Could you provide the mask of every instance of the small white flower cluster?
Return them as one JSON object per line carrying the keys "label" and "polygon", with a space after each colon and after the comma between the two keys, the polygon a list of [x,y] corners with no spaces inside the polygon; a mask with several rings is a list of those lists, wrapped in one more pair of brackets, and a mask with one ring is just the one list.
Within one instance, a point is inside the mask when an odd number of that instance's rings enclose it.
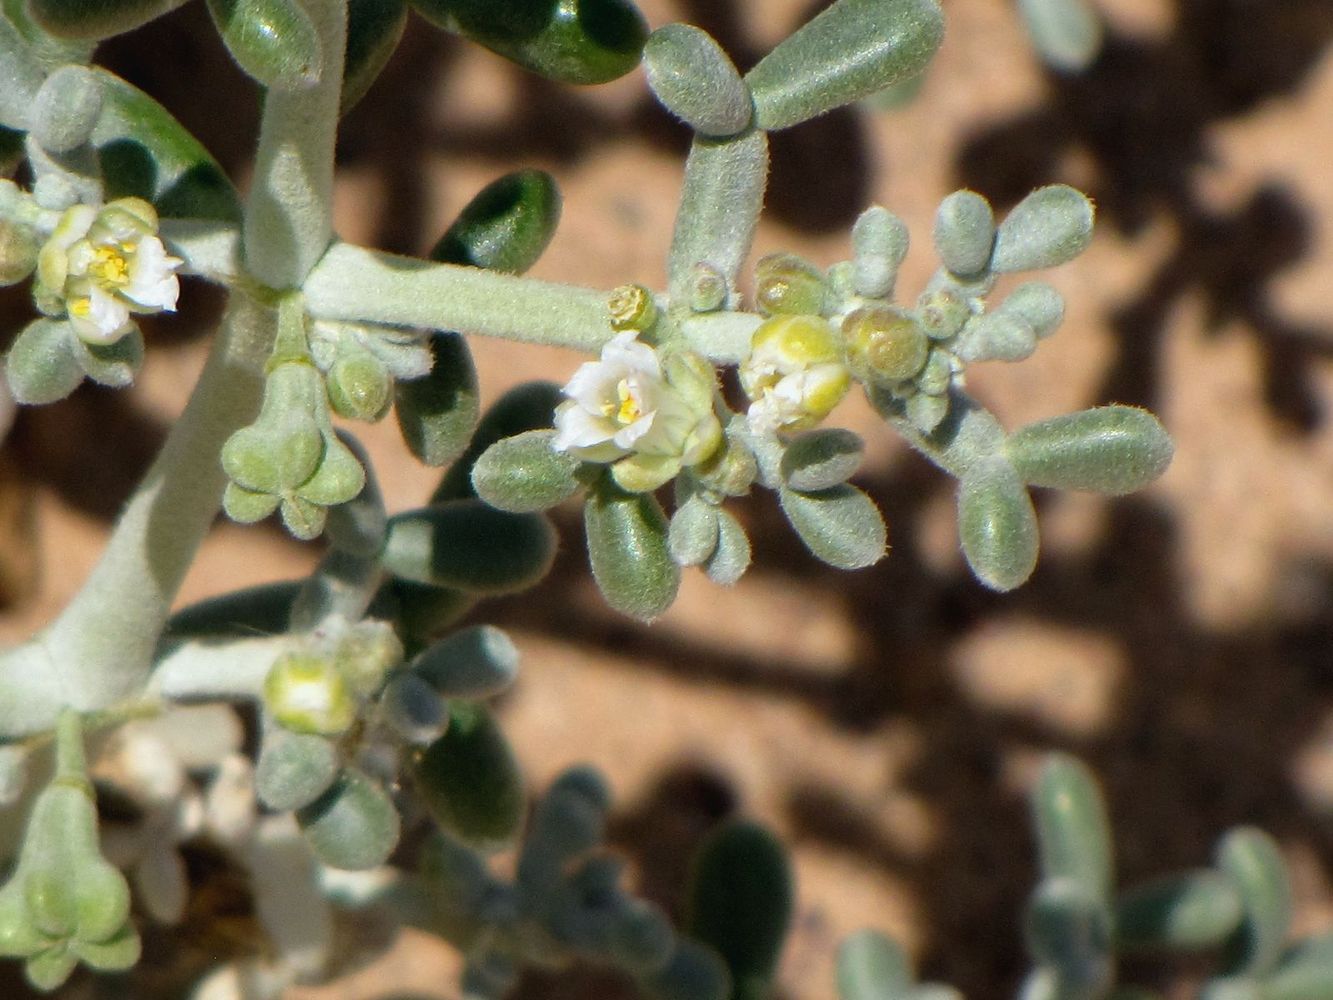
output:
{"label": "small white flower cluster", "polygon": [[158,216],[152,205],[139,198],[122,198],[99,207],[79,203],[67,208],[39,253],[34,294],[39,310],[50,316],[65,316],[80,339],[92,345],[111,345],[134,329],[132,315],[175,310],[180,285],[175,271],[183,261],[168,254],[157,234]]}
{"label": "small white flower cluster", "polygon": [[679,473],[683,467],[697,465],[714,455],[722,441],[722,428],[715,411],[716,376],[711,364],[697,355],[683,351],[660,357],[655,349],[638,341],[635,330],[618,334],[604,345],[600,360],[582,364],[563,391],[570,398],[556,409],[554,448],[584,461],[611,464],[613,477],[621,487],[634,493],[656,489]]}

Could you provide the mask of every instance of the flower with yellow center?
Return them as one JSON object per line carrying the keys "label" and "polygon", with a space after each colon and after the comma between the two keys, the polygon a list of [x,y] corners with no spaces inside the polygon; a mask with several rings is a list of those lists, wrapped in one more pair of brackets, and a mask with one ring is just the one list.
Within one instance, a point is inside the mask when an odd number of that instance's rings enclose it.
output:
{"label": "flower with yellow center", "polygon": [[713,455],[722,439],[721,426],[714,411],[715,376],[712,367],[701,357],[684,351],[661,359],[653,348],[638,341],[636,331],[625,331],[606,342],[599,360],[582,364],[563,391],[569,398],[556,409],[554,448],[584,461],[612,464],[612,475],[623,489],[639,492],[655,489],[676,475],[683,467],[698,464]]}
{"label": "flower with yellow center", "polygon": [[850,376],[837,334],[825,319],[813,315],[777,315],[763,322],[752,335],[751,354],[739,368],[741,385],[752,402],[746,415],[751,428],[760,434],[802,430],[813,426],[825,417],[845,395],[850,385]]}
{"label": "flower with yellow center", "polygon": [[158,217],[151,204],[141,199],[124,197],[99,208],[80,204],[67,209],[39,253],[34,293],[39,308],[49,316],[65,315],[78,336],[92,345],[113,344],[134,328],[132,315],[175,310],[180,285],[175,272],[183,261],[168,254],[157,235]]}

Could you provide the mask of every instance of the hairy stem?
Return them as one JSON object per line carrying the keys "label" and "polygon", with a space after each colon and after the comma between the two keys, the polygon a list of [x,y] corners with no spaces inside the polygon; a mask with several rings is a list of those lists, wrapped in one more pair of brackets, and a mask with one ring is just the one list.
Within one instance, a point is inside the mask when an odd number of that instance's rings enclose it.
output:
{"label": "hairy stem", "polygon": [[273,314],[238,295],[234,300],[187,408],[174,424],[163,449],[127,505],[100,561],[79,593],[47,631],[0,659],[0,740],[50,729],[63,706],[85,711],[103,709],[140,694],[148,677],[156,646],[178,587],[218,509],[225,479],[217,457],[227,437],[254,414],[260,396],[263,364],[272,344]]}

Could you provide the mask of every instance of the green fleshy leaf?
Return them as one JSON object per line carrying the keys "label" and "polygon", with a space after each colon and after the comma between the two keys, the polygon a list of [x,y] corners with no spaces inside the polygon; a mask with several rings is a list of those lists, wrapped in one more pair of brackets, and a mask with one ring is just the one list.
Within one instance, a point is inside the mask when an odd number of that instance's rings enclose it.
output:
{"label": "green fleshy leaf", "polygon": [[1094,491],[1110,495],[1122,495],[1142,488],[1166,471],[1175,447],[1157,418],[1146,410],[1118,405],[1091,409],[1031,424],[1010,434],[1004,447],[1020,477],[1030,485]]}
{"label": "green fleshy leaf", "polygon": [[552,446],[555,434],[554,430],[535,430],[496,442],[482,454],[473,467],[472,482],[477,495],[489,504],[499,509],[518,513],[544,510],[554,506],[574,495],[581,486],[575,475],[580,463],[568,454],[554,450]]}
{"label": "green fleshy leaf", "polygon": [[1244,915],[1241,924],[1226,946],[1226,968],[1229,975],[1259,976],[1271,970],[1280,958],[1293,917],[1294,905],[1291,883],[1279,847],[1272,837],[1250,826],[1231,830],[1219,843],[1216,853],[1216,865],[1232,879],[1240,897]]}
{"label": "green fleshy leaf", "polygon": [[412,766],[412,775],[421,803],[445,832],[471,845],[490,851],[513,840],[522,822],[526,802],[521,772],[508,742],[486,706],[473,702],[458,702],[451,705],[449,726],[444,735],[421,754]]}
{"label": "green fleshy leaf", "polygon": [[990,264],[992,270],[999,273],[1055,267],[1074,259],[1087,248],[1093,236],[1094,206],[1085,195],[1070,186],[1057,184],[1035,190],[1014,207],[998,228]]}
{"label": "green fleshy leaf", "polygon": [[648,84],[662,105],[701,135],[716,137],[735,135],[748,127],[753,116],[753,105],[748,88],[727,55],[710,35],[693,25],[674,23],[663,26],[650,35],[644,48],[643,57]]}
{"label": "green fleshy leaf", "polygon": [[1093,8],[1084,0],[1018,0],[1018,6],[1034,45],[1043,60],[1058,71],[1075,72],[1086,69],[1095,59],[1100,50],[1102,41],[1102,25]]}
{"label": "green fleshy leaf", "polygon": [[43,404],[57,401],[69,395],[84,379],[84,368],[80,361],[82,353],[73,330],[66,321],[41,318],[33,321],[20,333],[5,360],[5,373],[11,394],[20,404]]}
{"label": "green fleshy leaf", "polygon": [[328,790],[338,776],[341,764],[336,746],[330,739],[314,734],[296,733],[274,726],[265,733],[255,773],[255,785],[258,798],[268,808],[280,811],[299,809],[314,802]]}
{"label": "green fleshy leaf", "polygon": [[319,79],[323,71],[324,55],[314,23],[301,5],[293,0],[207,0],[208,9],[227,49],[243,71],[265,87],[294,90],[312,87]]}
{"label": "green fleshy leaf", "polygon": [[785,482],[794,490],[809,492],[832,488],[846,481],[860,466],[864,452],[864,443],[858,435],[845,429],[829,428],[809,431],[792,439],[782,457],[781,469]]}
{"label": "green fleshy leaf", "polygon": [[937,212],[933,234],[935,245],[944,266],[954,274],[966,277],[978,275],[986,269],[990,259],[996,231],[994,217],[989,203],[984,197],[970,190],[959,190],[947,196],[941,203]]}
{"label": "green fleshy leaf", "polygon": [[898,1000],[906,997],[914,978],[906,955],[898,944],[883,934],[870,930],[863,930],[845,939],[839,949],[837,959],[837,983],[840,1000]]}
{"label": "green fleshy leaf", "polygon": [[1115,922],[1117,946],[1126,949],[1144,948],[1182,950],[1199,950],[1219,946],[1236,930],[1243,916],[1240,898],[1230,878],[1212,870],[1198,870],[1164,877],[1126,891],[1117,901]]}
{"label": "green fleshy leaf", "polygon": [[779,492],[780,503],[788,520],[810,552],[822,561],[841,569],[860,569],[876,563],[887,552],[887,530],[879,510],[866,494],[846,483],[816,492],[801,492],[783,487]]}
{"label": "green fleshy leaf", "polygon": [[515,514],[499,511],[478,500],[462,500],[399,514],[390,519],[382,562],[386,570],[403,579],[482,594],[510,593],[532,586],[549,570],[555,551],[555,534],[547,519],[535,514]]}
{"label": "green fleshy leaf", "polygon": [[93,40],[101,39],[132,30],[166,13],[178,5],[181,0],[29,0],[29,8],[33,18],[43,29],[60,38]]}
{"label": "green fleshy leaf", "polygon": [[1090,891],[1088,886],[1074,878],[1047,878],[1038,885],[1027,909],[1025,935],[1029,950],[1039,965],[1055,971],[1062,989],[1059,995],[1073,997],[1092,997],[1104,995],[1113,978],[1111,916],[1105,901]]}
{"label": "green fleshy leaf", "polygon": [[712,557],[718,547],[719,529],[718,508],[697,495],[690,497],[676,509],[670,520],[668,535],[669,550],[674,561],[680,566],[694,566],[704,563]]}
{"label": "green fleshy leaf", "polygon": [[660,506],[652,495],[625,493],[604,475],[589,491],[584,510],[585,531],[592,571],[598,586],[610,606],[623,613],[648,622],[664,612],[674,600],[680,582],[680,571],[670,554],[667,539],[667,522]]}
{"label": "green fleshy leaf", "polygon": [[428,466],[443,466],[457,458],[466,447],[477,425],[479,409],[479,390],[475,366],[465,340],[456,332],[437,332],[431,339],[433,361],[431,371],[422,378],[395,382],[395,411],[401,433],[411,452]]}
{"label": "green fleshy leaf", "polygon": [[560,218],[562,199],[554,178],[543,170],[526,169],[504,175],[486,186],[469,202],[429,254],[430,259],[446,263],[478,267],[514,274],[524,273],[537,261],[552,239]]}
{"label": "green fleshy leaf", "polygon": [[722,586],[730,586],[739,581],[751,563],[751,547],[744,529],[736,518],[725,510],[717,508],[718,539],[715,550],[704,567],[710,580]]}
{"label": "green fleshy leaf", "polygon": [[748,73],[745,79],[754,95],[757,127],[769,131],[786,128],[872,94],[896,82],[919,74],[939,47],[943,37],[943,15],[936,0],[838,0],[782,42]]}
{"label": "green fleshy leaf", "polygon": [[734,1000],[761,1000],[769,995],[778,960],[790,926],[793,904],[792,872],[784,847],[769,831],[753,822],[737,821],[726,824],[707,839],[696,853],[691,881],[686,930],[689,936],[714,948],[726,963],[732,977]]}
{"label": "green fleshy leaf", "polygon": [[989,588],[1004,592],[1018,587],[1030,577],[1036,565],[1039,543],[1036,515],[1025,486],[1009,462],[1002,458],[992,457],[979,461],[967,472],[958,489],[958,528],[963,551],[969,565],[977,579]]}
{"label": "green fleshy leaf", "polygon": [[380,786],[360,771],[347,767],[333,785],[318,800],[296,812],[297,820],[313,851],[324,863],[336,868],[363,870],[378,866],[386,860],[397,844],[400,831],[400,819],[394,804]]}
{"label": "green fleshy leaf", "polygon": [[640,980],[640,986],[651,1000],[728,1000],[732,995],[732,986],[726,964],[711,948],[683,937],[678,937],[675,951],[662,968]]}
{"label": "green fleshy leaf", "polygon": [[349,0],[347,31],[342,88],[340,99],[340,113],[345,114],[364,96],[381,72],[401,39],[407,20],[408,6],[406,0]]}
{"label": "green fleshy leaf", "polygon": [[413,0],[417,11],[436,25],[458,33],[529,70],[563,83],[584,84],[604,83],[628,73],[637,66],[648,31],[643,17],[629,0]]}
{"label": "green fleshy leaf", "polygon": [[1112,855],[1110,827],[1101,793],[1094,776],[1082,762],[1066,754],[1052,754],[1047,759],[1037,783],[1031,793],[1031,808],[1040,851],[1041,871],[1046,879],[1068,879],[1083,887],[1092,899],[1109,901],[1112,882]]}
{"label": "green fleshy leaf", "polygon": [[559,386],[549,382],[532,382],[520,385],[503,394],[486,412],[477,424],[471,442],[445,474],[431,497],[432,503],[475,496],[471,481],[471,471],[478,458],[495,442],[528,431],[553,427],[555,407],[565,398]]}
{"label": "green fleshy leaf", "polygon": [[241,212],[237,193],[218,163],[158,102],[118,77],[98,69],[103,85],[103,110],[91,140],[98,151],[107,201],[132,195],[152,202],[163,218],[185,218],[240,222]]}
{"label": "green fleshy leaf", "polygon": [[493,626],[483,625],[461,630],[423,651],[411,664],[411,669],[445,697],[475,700],[492,697],[511,686],[518,674],[519,654],[517,648],[505,632]]}

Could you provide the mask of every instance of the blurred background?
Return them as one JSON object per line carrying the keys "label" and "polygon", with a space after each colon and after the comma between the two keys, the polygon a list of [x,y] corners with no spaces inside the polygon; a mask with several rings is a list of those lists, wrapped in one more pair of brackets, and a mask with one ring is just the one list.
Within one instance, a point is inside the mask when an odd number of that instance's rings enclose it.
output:
{"label": "blurred background", "polygon": [[[536,791],[574,761],[603,768],[617,794],[611,834],[644,894],[678,912],[691,850],[722,817],[741,813],[769,823],[793,849],[799,900],[780,985],[789,1000],[831,999],[836,943],[865,925],[889,931],[912,950],[925,978],[949,980],[974,999],[1011,996],[1025,969],[1019,915],[1035,873],[1023,795],[1045,750],[1066,749],[1089,761],[1107,789],[1122,883],[1205,863],[1226,827],[1255,823],[1277,836],[1295,876],[1302,932],[1333,925],[1333,393],[1333,3],[1328,0],[1097,0],[1108,29],[1100,57],[1081,75],[1044,70],[1010,0],[945,0],[948,34],[914,101],[896,109],[848,108],[774,137],[770,195],[755,254],[791,249],[824,266],[849,255],[848,229],[861,208],[878,201],[903,217],[916,238],[898,286],[910,301],[936,266],[928,235],[939,198],[966,185],[1006,209],[1034,187],[1061,180],[1090,192],[1100,209],[1092,249],[1049,277],[1070,303],[1064,327],[1026,364],[975,366],[968,385],[1009,427],[1108,401],[1152,407],[1178,442],[1174,465],[1149,491],[1119,500],[1037,491],[1044,551],[1034,578],[1015,594],[993,595],[971,579],[957,548],[951,480],[910,452],[855,398],[834,415],[868,440],[860,482],[887,513],[892,553],[874,569],[842,574],[808,556],[766,493],[731,504],[754,540],[755,565],[727,591],[688,570],[677,606],[649,629],[617,616],[602,604],[587,571],[577,506],[556,510],[563,548],[549,580],[528,594],[482,604],[472,617],[507,627],[524,652],[523,674],[500,713]],[[653,103],[639,73],[595,90],[553,86],[414,20],[383,76],[343,123],[336,225],[343,238],[403,253],[424,253],[480,186],[519,165],[550,170],[565,194],[564,221],[534,276],[606,289],[630,281],[660,288],[688,134]],[[131,393],[85,386],[64,403],[19,414],[0,454],[0,640],[17,640],[51,618],[86,576],[115,513],[154,453],[199,368],[221,296],[191,282],[177,317],[151,323],[147,367]],[[229,63],[199,3],[105,45],[98,59],[161,99],[244,184],[257,117],[258,92]],[[273,527],[219,524],[185,586],[182,603],[230,588],[304,574],[319,554]],[[641,0],[652,26],[680,19],[710,30],[743,70],[824,4],[781,0]],[[418,935],[405,935],[382,962],[329,989],[300,991],[301,1000],[378,998],[390,986],[432,997],[457,996],[451,955]],[[578,355],[473,339],[486,402],[525,379],[566,380]],[[392,420],[363,431],[392,511],[420,504],[436,477],[407,456]],[[628,996],[628,986],[593,972],[524,980],[522,998]],[[0,300],[0,329],[19,329],[28,307],[14,294]],[[1182,990],[1197,969],[1167,965],[1158,984]]]}

